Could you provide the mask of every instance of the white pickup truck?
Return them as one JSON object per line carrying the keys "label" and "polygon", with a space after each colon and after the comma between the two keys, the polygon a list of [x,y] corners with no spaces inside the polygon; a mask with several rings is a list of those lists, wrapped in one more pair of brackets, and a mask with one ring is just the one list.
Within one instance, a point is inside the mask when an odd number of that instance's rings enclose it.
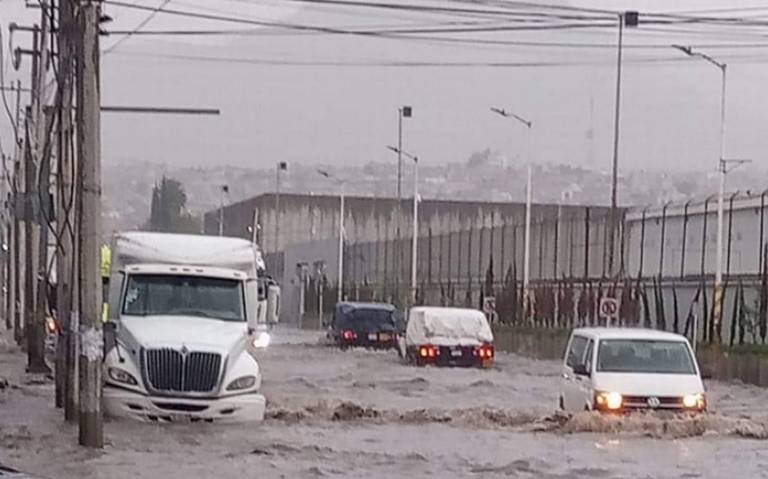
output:
{"label": "white pickup truck", "polygon": [[265,412],[265,398],[260,392],[262,374],[256,357],[258,349],[269,345],[269,327],[277,322],[279,311],[279,288],[266,276],[263,259],[256,245],[244,239],[190,235],[132,232],[117,234],[113,240],[108,299],[108,320],[105,326],[104,404],[107,415],[150,421],[261,421]]}

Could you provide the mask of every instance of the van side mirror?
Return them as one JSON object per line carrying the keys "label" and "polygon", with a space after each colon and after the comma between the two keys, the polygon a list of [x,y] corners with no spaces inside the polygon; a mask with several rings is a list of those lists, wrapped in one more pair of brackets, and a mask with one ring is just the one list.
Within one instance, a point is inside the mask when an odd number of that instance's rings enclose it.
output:
{"label": "van side mirror", "polygon": [[578,364],[573,367],[574,374],[582,376],[591,376],[590,372],[585,364]]}

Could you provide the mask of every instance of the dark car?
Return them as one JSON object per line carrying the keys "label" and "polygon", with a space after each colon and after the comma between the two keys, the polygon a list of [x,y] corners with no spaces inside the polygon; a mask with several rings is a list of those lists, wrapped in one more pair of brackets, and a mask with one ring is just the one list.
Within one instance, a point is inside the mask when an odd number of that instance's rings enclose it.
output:
{"label": "dark car", "polygon": [[330,326],[329,337],[337,345],[343,349],[351,347],[361,347],[381,349],[397,348],[399,338],[405,334],[405,322],[402,314],[393,305],[384,303],[366,303],[344,302],[336,305],[333,318]]}

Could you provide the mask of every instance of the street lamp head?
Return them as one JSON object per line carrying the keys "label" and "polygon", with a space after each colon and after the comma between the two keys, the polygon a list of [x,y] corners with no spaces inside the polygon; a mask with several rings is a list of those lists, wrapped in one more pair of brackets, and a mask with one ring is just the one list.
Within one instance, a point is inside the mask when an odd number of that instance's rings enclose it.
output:
{"label": "street lamp head", "polygon": [[327,178],[331,178],[331,176],[327,171],[318,169],[317,172],[321,175]]}
{"label": "street lamp head", "polygon": [[389,145],[386,148],[391,151],[396,152],[394,153],[398,153],[401,151],[397,148],[393,146]]}
{"label": "street lamp head", "polygon": [[490,110],[494,113],[501,115],[499,116],[507,117],[508,115],[503,109],[495,108],[496,107],[491,107]]}
{"label": "street lamp head", "polygon": [[684,53],[689,56],[693,56],[693,52],[691,47],[687,46],[677,45],[676,44],[671,46],[674,48]]}

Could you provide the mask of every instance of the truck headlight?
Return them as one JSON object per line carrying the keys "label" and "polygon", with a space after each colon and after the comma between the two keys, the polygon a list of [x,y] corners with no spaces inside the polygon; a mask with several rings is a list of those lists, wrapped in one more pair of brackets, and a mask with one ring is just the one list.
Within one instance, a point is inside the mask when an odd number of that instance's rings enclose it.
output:
{"label": "truck headlight", "polygon": [[701,392],[696,394],[690,394],[683,397],[682,402],[683,406],[687,409],[696,409],[703,410],[705,407],[705,397]]}
{"label": "truck headlight", "polygon": [[113,367],[108,367],[108,373],[109,377],[116,382],[117,382],[134,386],[138,384],[137,380],[129,373],[121,369]]}
{"label": "truck headlight", "polygon": [[262,331],[255,335],[255,337],[253,340],[253,346],[256,348],[265,348],[269,346],[271,338],[268,332]]}
{"label": "truck headlight", "polygon": [[242,390],[250,388],[254,386],[256,382],[256,376],[243,376],[233,381],[225,388],[229,391],[233,391]]}
{"label": "truck headlight", "polygon": [[609,410],[617,410],[621,408],[623,402],[623,398],[621,394],[617,392],[598,392],[596,394],[595,401],[598,409]]}

